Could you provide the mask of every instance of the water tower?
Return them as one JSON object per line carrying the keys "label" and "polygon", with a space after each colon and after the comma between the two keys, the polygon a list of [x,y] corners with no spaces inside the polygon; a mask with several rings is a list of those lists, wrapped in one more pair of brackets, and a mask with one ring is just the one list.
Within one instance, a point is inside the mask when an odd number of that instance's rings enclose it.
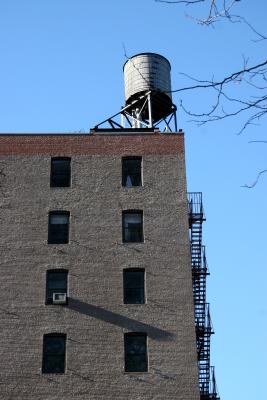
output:
{"label": "water tower", "polygon": [[[155,53],[141,53],[128,58],[123,67],[125,92],[125,105],[120,111],[96,126],[95,129],[99,129],[103,125],[107,123],[114,129],[126,129],[130,128],[139,129],[154,129],[163,124],[164,126],[163,131],[177,131],[176,110],[176,106],[172,103],[171,88],[171,78],[170,76],[171,66],[168,60],[164,57]],[[120,123],[115,119],[120,115],[121,117]]]}

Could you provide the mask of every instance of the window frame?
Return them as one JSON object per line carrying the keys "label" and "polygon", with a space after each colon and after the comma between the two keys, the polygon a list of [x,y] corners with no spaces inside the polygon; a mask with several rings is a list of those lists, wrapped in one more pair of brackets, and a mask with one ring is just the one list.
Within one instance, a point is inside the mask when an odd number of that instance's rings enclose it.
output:
{"label": "window frame", "polygon": [[[58,274],[65,274],[66,278],[66,288],[64,292],[62,289],[61,289],[53,291],[53,293],[66,293],[66,303],[63,305],[67,305],[68,303],[68,284],[69,272],[67,269],[60,268],[56,269],[50,269],[46,271],[46,285],[45,300],[45,304],[48,305],[57,305],[53,303],[53,298],[51,299],[52,298],[48,296],[49,292],[48,284],[49,280],[49,275]],[[49,289],[52,290],[54,289]]]}
{"label": "window frame", "polygon": [[[128,304],[137,305],[141,305],[146,304],[146,286],[145,281],[146,283],[145,273],[145,269],[143,268],[125,268],[123,271],[123,304],[125,304],[130,305]],[[143,281],[142,279],[143,286],[137,287],[138,288],[132,287],[126,287],[126,277],[127,273],[134,273],[137,272],[142,273]],[[140,290],[141,295],[140,297],[141,301],[135,302],[131,302],[128,300],[127,302],[127,297],[126,292],[127,288],[129,290]]]}
{"label": "window frame", "polygon": [[[121,160],[121,186],[129,189],[143,186],[143,157],[141,156],[123,156]],[[126,175],[127,169],[125,163],[128,161],[133,161],[135,160],[140,162],[140,172],[138,173],[139,180],[139,184],[135,185],[136,184],[132,184],[129,186],[127,186],[127,176],[129,175]],[[131,174],[130,177],[132,176],[136,176],[137,174]]]}
{"label": "window frame", "polygon": [[[52,333],[44,334],[43,337],[43,345],[42,366],[42,373],[45,374],[64,374],[66,370],[66,349],[67,335],[64,333],[59,333],[55,332],[57,333]],[[64,340],[64,354],[53,354],[47,354],[46,347],[46,339],[48,338],[63,338]],[[63,367],[61,371],[52,371],[48,369],[47,364],[47,358],[50,357],[57,357],[55,356],[62,357],[63,359]]]}
{"label": "window frame", "polygon": [[[143,210],[137,209],[129,209],[127,210],[123,210],[122,213],[122,242],[125,243],[144,243],[144,215]],[[126,230],[128,229],[130,229],[125,226],[125,218],[127,214],[139,214],[141,217],[141,223],[140,236],[140,240],[126,240]]]}
{"label": "window frame", "polygon": [[[71,157],[51,157],[50,168],[50,187],[53,188],[64,188],[71,187]],[[59,173],[56,173],[56,169],[53,163],[57,161],[67,161],[68,163],[67,173],[61,175],[66,175],[66,178],[65,178],[67,182],[66,184],[56,184],[56,177],[60,175]]]}
{"label": "window frame", "polygon": [[[69,243],[70,233],[70,213],[69,211],[61,210],[51,210],[53,211],[49,211],[48,218],[48,236],[47,243],[50,244],[67,244]],[[56,235],[52,231],[52,225],[67,225],[67,229],[66,238],[64,241],[54,241],[56,240],[52,237]],[[51,217],[55,215],[57,216],[60,215],[64,215],[68,217],[68,223],[66,224],[52,224],[51,221]]]}
{"label": "window frame", "polygon": [[[149,367],[148,358],[148,340],[147,333],[143,332],[128,332],[124,334],[124,369],[125,373],[144,373],[148,372]],[[141,337],[145,338],[145,352],[143,353],[143,357],[144,357],[143,361],[145,364],[145,368],[136,370],[138,369],[132,370],[134,369],[129,368],[129,358],[131,357],[127,352],[127,342],[128,338],[132,338],[130,337]],[[137,354],[132,355],[132,357],[135,356],[142,355],[142,352],[141,354],[135,353]]]}

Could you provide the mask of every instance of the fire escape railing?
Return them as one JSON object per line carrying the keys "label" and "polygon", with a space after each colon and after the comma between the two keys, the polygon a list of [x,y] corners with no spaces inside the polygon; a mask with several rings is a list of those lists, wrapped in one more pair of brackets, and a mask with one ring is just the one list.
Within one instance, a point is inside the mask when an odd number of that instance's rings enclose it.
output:
{"label": "fire escape railing", "polygon": [[193,291],[195,315],[196,342],[198,361],[200,396],[200,400],[219,400],[215,377],[214,367],[210,367],[210,337],[214,333],[210,316],[209,305],[206,301],[206,278],[209,274],[206,259],[205,248],[202,244],[202,225],[205,220],[205,216],[203,208],[201,192],[188,193],[188,206],[189,226],[191,250],[192,281],[193,285]]}

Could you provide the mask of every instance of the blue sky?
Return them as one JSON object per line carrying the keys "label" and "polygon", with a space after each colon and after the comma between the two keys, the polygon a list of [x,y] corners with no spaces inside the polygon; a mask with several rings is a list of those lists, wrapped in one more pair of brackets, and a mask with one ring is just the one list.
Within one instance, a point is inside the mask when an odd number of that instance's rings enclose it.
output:
{"label": "blue sky", "polygon": [[[201,7],[197,8],[163,4],[150,0],[105,0],[99,1],[77,0],[7,0],[0,3],[0,132],[88,132],[90,128],[119,110],[124,101],[122,66],[125,61],[124,45],[129,56],[146,51],[159,53],[168,58],[172,66],[172,85],[174,90],[189,82],[179,73],[183,72],[201,79],[214,77],[221,78],[242,67],[242,56],[249,57],[251,65],[266,59],[266,41],[255,43],[253,33],[243,24],[218,23],[215,29],[199,26],[185,14],[200,15]],[[188,187],[189,191],[202,191],[207,219],[205,225],[204,236],[211,275],[208,279],[208,293],[216,335],[212,339],[212,363],[216,365],[217,382],[222,400],[240,398],[244,400],[265,399],[266,353],[266,265],[267,259],[266,240],[267,206],[266,197],[267,173],[253,189],[241,188],[244,183],[253,183],[259,171],[267,168],[266,144],[247,143],[252,140],[266,140],[266,119],[262,119],[257,126],[252,126],[240,135],[236,135],[245,120],[243,116],[206,125],[200,127],[188,121],[189,117],[178,108],[178,124],[185,132]],[[235,10],[246,18],[260,31],[266,34],[266,14],[267,8],[265,0],[239,1]],[[190,109],[198,111],[213,103],[210,92],[185,94],[183,99]],[[182,94],[174,94],[173,100],[178,106]],[[248,88],[243,89],[241,85],[235,89],[246,96]]]}

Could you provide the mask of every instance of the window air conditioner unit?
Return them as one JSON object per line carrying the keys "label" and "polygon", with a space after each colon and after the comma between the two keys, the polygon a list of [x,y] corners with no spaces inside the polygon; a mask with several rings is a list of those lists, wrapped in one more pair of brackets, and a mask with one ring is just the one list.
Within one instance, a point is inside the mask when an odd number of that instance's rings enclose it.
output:
{"label": "window air conditioner unit", "polygon": [[66,304],[67,300],[67,294],[65,293],[53,293],[53,304]]}

